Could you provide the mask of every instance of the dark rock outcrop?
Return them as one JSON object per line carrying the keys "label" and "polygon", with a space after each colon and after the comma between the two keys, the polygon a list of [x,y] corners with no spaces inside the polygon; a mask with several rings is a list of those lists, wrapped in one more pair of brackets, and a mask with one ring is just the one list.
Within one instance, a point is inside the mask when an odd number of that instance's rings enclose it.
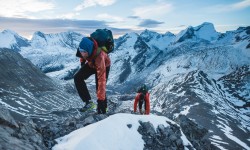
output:
{"label": "dark rock outcrop", "polygon": [[27,120],[24,122],[19,122],[17,123],[6,108],[0,105],[0,149],[6,150],[5,149],[26,150],[35,150],[33,149],[40,150],[46,150],[47,148],[44,143],[43,141],[43,137],[36,129],[36,125],[31,121],[33,120]]}
{"label": "dark rock outcrop", "polygon": [[[140,124],[138,131],[142,136],[142,140],[143,139],[145,143],[144,146],[144,150],[177,150],[175,149],[183,150],[184,148],[183,142],[181,138],[181,133],[180,129],[176,124],[172,124],[169,122],[167,122],[171,125],[167,127],[162,126],[164,125],[159,125],[155,131],[153,124],[149,122],[139,122]],[[193,147],[189,146],[187,146],[191,148]]]}
{"label": "dark rock outcrop", "polygon": [[218,149],[218,148],[211,144],[207,137],[208,130],[203,127],[202,126],[195,123],[185,116],[184,115],[180,115],[177,120],[183,132],[186,136],[189,141],[191,142],[195,149],[199,149],[214,150]]}
{"label": "dark rock outcrop", "polygon": [[87,113],[82,113],[82,116],[78,118],[76,117],[70,117],[66,120],[59,120],[46,122],[45,124],[40,125],[37,127],[39,132],[43,137],[43,141],[47,148],[48,147],[50,150],[57,142],[54,140],[56,139],[63,136],[68,134],[73,131],[91,124],[95,123],[108,117],[108,115],[101,115],[97,114],[94,112],[89,112]]}

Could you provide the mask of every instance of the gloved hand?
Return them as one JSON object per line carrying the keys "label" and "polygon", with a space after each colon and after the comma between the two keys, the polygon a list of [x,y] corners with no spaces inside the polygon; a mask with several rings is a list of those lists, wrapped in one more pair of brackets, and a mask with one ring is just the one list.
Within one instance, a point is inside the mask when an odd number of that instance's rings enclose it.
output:
{"label": "gloved hand", "polygon": [[84,67],[85,66],[85,62],[81,62],[81,67]]}
{"label": "gloved hand", "polygon": [[82,58],[80,58],[81,67],[84,67],[86,62],[86,60]]}
{"label": "gloved hand", "polygon": [[98,114],[105,114],[106,112],[106,106],[105,108],[106,104],[104,100],[97,100],[98,105],[97,108]]}

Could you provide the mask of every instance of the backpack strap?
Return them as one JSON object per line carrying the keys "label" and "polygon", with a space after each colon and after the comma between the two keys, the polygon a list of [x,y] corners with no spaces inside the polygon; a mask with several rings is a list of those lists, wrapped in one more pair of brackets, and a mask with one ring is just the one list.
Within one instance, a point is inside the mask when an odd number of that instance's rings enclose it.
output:
{"label": "backpack strap", "polygon": [[107,50],[106,46],[102,46],[101,49],[102,50],[106,53],[108,53],[108,48]]}
{"label": "backpack strap", "polygon": [[98,43],[97,42],[94,38],[90,37],[88,37],[90,40],[94,42],[93,53],[92,51],[91,57],[90,55],[87,59],[88,61],[92,61],[96,59],[98,57],[96,56],[100,56],[98,55],[102,52],[100,51],[105,51],[103,52],[108,53],[108,51],[106,47],[105,46],[99,47],[98,48]]}
{"label": "backpack strap", "polygon": [[[91,55],[86,59],[89,61],[95,60],[94,59],[98,56],[96,56],[98,49],[98,44],[93,38],[89,37],[88,37],[94,44],[93,51]],[[98,53],[98,55],[99,55],[99,54]]]}
{"label": "backpack strap", "polygon": [[94,56],[93,55],[93,59],[96,59],[98,57],[96,56],[100,56],[98,55],[102,52],[100,51],[104,51],[106,54],[108,50],[107,50],[105,46],[101,46],[103,47],[98,47]]}

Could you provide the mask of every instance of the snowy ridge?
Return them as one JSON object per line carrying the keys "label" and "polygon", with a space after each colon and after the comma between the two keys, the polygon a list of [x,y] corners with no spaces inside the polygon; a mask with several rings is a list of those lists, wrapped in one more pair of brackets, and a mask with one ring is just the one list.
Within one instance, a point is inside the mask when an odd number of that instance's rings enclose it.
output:
{"label": "snowy ridge", "polygon": [[28,40],[20,36],[16,33],[13,31],[9,30],[5,30],[1,32],[0,33],[0,47],[3,48],[7,48],[12,49],[16,51],[20,51],[20,48],[24,46],[29,46]]}
{"label": "snowy ridge", "polygon": [[160,49],[166,49],[169,45],[169,44],[173,43],[175,39],[175,35],[173,33],[169,32],[165,33],[166,34],[161,34],[147,30],[146,30],[144,31],[140,34],[140,36],[145,42],[152,47],[156,47]]}
{"label": "snowy ridge", "polygon": [[186,40],[206,40],[212,42],[210,41],[215,41],[219,38],[218,37],[220,34],[217,32],[216,31],[213,24],[205,22],[205,23],[202,24],[196,27],[193,27],[191,26],[184,30],[179,33],[176,37],[176,42],[182,42]]}
{"label": "snowy ridge", "polygon": [[81,34],[69,31],[70,32],[66,32],[55,34],[45,34],[41,32],[38,32],[34,33],[33,37],[30,42],[31,47],[23,47],[21,51],[22,55],[30,60],[44,72],[48,74],[49,76],[67,80],[67,79],[72,78],[72,76],[79,66],[79,61],[75,56],[76,50],[80,41],[83,36]]}
{"label": "snowy ridge", "polygon": [[[99,149],[112,150],[126,150],[143,149],[145,144],[142,139],[142,135],[138,131],[139,125],[139,121],[146,122],[151,122],[155,129],[160,125],[164,125],[162,126],[167,127],[171,126],[166,122],[172,122],[170,123],[177,124],[170,120],[165,117],[152,115],[148,116],[139,115],[123,114],[116,114],[94,124],[92,124],[84,128],[79,128],[81,129],[76,130],[65,136],[57,139],[58,144],[53,147],[53,150],[59,150],[63,149],[74,150],[86,149],[91,150]],[[183,132],[181,137],[183,142],[185,146],[192,145],[187,139]]]}

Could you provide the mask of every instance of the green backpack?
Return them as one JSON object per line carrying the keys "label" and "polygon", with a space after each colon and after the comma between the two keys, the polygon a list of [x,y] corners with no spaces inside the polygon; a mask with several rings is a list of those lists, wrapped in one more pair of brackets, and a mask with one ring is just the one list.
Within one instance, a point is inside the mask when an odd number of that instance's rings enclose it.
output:
{"label": "green backpack", "polygon": [[148,91],[148,89],[146,85],[144,83],[137,91],[137,93],[143,93],[145,96]]}
{"label": "green backpack", "polygon": [[105,46],[104,50],[106,48],[105,52],[108,53],[112,52],[114,48],[114,43],[113,36],[111,31],[107,29],[98,29],[89,36],[94,39],[98,44],[98,47],[103,47]]}

